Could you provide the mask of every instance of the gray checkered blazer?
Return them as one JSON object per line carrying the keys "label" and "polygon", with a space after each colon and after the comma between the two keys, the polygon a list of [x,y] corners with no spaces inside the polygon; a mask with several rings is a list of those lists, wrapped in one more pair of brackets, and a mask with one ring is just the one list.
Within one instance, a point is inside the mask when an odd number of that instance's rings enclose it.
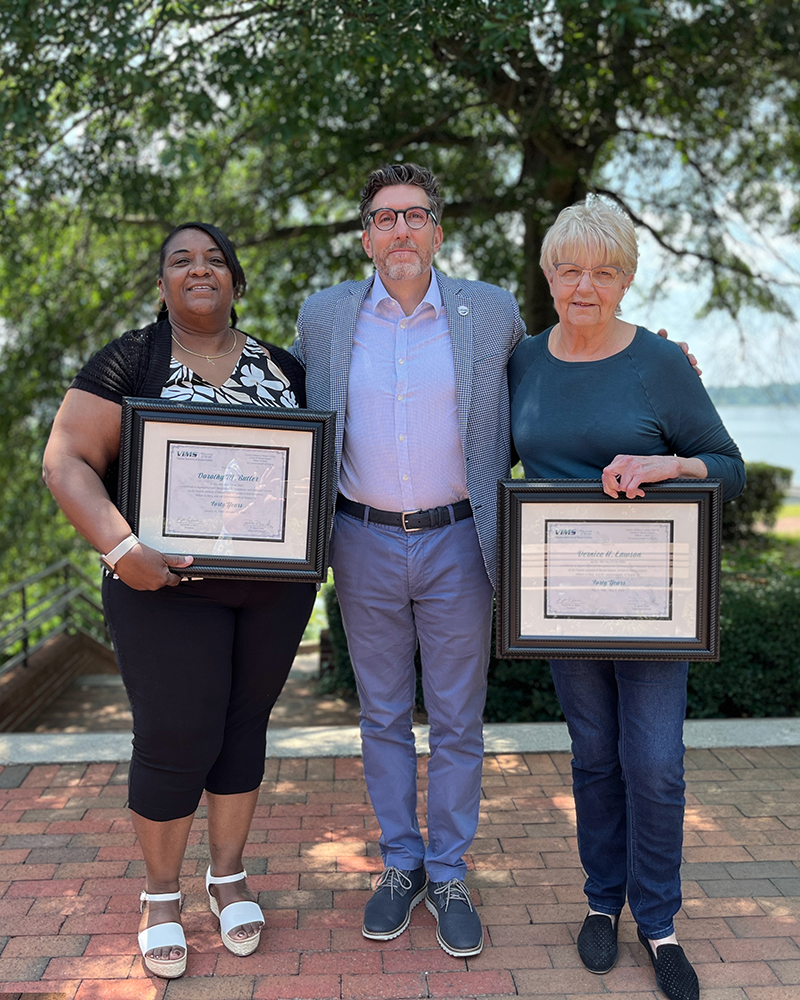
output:
{"label": "gray checkered blazer", "polygon": [[[487,573],[494,586],[496,574],[496,506],[497,480],[509,474],[510,419],[506,368],[509,357],[525,331],[515,299],[509,292],[488,283],[451,279],[434,270],[448,319],[453,353],[460,432],[465,460],[466,480]],[[340,468],[352,345],[359,313],[372,284],[372,277],[362,281],[347,281],[310,296],[302,306],[298,320],[298,337],[291,350],[306,367],[307,407],[337,412],[334,484],[335,492]]]}

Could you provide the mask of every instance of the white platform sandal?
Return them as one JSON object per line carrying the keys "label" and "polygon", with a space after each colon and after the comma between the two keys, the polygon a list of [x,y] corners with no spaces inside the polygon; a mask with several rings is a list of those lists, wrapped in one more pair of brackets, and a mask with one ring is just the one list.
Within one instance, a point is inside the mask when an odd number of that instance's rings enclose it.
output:
{"label": "white platform sandal", "polygon": [[216,898],[210,891],[210,885],[226,884],[246,879],[247,875],[246,870],[233,875],[217,877],[211,876],[210,865],[206,874],[206,886],[211,911],[219,918],[222,943],[229,951],[240,957],[248,955],[255,951],[260,941],[261,931],[242,940],[237,940],[230,937],[230,931],[234,928],[249,923],[261,923],[262,929],[265,922],[263,912],[256,902],[245,900],[235,901],[223,907],[221,912]]}
{"label": "white platform sandal", "polygon": [[[185,971],[187,963],[187,946],[182,924],[173,921],[154,925],[139,932],[138,941],[145,966],[157,976],[168,979],[180,977]],[[142,891],[140,898],[140,912],[143,912],[145,902],[164,902],[182,899],[180,891],[169,893],[149,893]],[[159,948],[178,948],[182,948],[185,954],[179,959],[160,959],[146,956],[148,951]]]}

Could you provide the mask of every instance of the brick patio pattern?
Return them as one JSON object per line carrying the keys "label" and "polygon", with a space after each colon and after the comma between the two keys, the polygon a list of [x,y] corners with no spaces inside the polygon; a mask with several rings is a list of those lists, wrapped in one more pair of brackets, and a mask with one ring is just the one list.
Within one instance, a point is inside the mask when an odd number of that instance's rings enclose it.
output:
{"label": "brick patio pattern", "polygon": [[[367,942],[359,931],[372,877],[381,869],[377,828],[366,794],[360,759],[307,759],[269,760],[247,853],[247,867],[269,923],[255,955],[237,959],[223,949],[205,899],[203,876],[208,858],[204,809],[197,814],[182,875],[183,916],[189,947],[188,974],[168,983],[148,975],[137,952],[138,895],[143,885],[143,863],[125,807],[126,764],[16,765],[0,770],[0,996],[58,1000],[396,1000],[407,998],[468,998],[545,997],[551,1000],[580,1000],[608,993],[634,1000],[656,997],[651,966],[626,909],[620,925],[620,961],[608,976],[593,976],[581,967],[574,943],[585,909],[576,839],[568,753],[492,755],[485,761],[481,825],[469,858],[469,881],[487,933],[484,953],[470,960],[449,958],[436,944],[433,918],[422,905],[414,911],[410,930],[390,943]],[[688,796],[685,840],[684,905],[677,919],[678,935],[699,974],[703,1000],[800,1000],[800,747],[691,751],[687,753]],[[426,758],[420,758],[420,791],[424,798]]]}

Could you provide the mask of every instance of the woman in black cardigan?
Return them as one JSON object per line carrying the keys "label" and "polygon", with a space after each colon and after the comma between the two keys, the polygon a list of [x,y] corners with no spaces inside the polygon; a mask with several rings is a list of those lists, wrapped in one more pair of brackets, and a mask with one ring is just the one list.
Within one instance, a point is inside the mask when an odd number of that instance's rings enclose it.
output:
{"label": "woman in black cardigan", "polygon": [[219,917],[222,941],[234,954],[247,955],[257,948],[264,917],[246,883],[242,857],[263,775],[268,716],[283,686],[314,601],[313,584],[185,578],[172,571],[190,566],[192,557],[161,553],[139,542],[115,505],[122,397],[137,396],[295,407],[305,405],[303,369],[289,353],[237,331],[234,302],[245,290],[245,277],[231,242],[215,227],[199,222],[177,227],[162,244],[158,283],[162,303],[157,323],[122,335],[95,355],[75,378],[56,417],[44,460],[45,480],[68,519],[104,556],[104,603],[120,669],[133,710],[134,736],[128,803],[147,869],[139,943],[147,968],[166,979],[182,975],[186,966],[186,941],[180,922],[179,874],[194,813],[204,790],[207,795],[210,865],[205,879],[210,908]]}

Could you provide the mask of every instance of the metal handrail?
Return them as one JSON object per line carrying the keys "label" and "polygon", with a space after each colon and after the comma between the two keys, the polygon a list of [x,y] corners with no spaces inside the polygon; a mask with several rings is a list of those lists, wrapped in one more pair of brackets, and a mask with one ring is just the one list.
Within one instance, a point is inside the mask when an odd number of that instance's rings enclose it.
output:
{"label": "metal handrail", "polygon": [[30,656],[41,648],[50,640],[56,636],[66,631],[70,626],[70,622],[62,622],[57,625],[35,644],[21,651],[4,662],[0,667],[0,676],[26,660]]}
{"label": "metal handrail", "polygon": [[82,572],[67,559],[63,559],[34,574],[29,576],[0,592],[0,601],[14,593],[43,579],[67,567],[80,574]]}
{"label": "metal handrail", "polygon": [[[0,652],[20,641],[55,617],[70,609],[73,601],[84,596],[81,587],[68,589],[63,586],[53,591],[48,597],[56,598],[44,610],[24,621],[21,625],[7,633],[5,637],[0,638]],[[45,601],[39,601],[36,606],[40,606]]]}
{"label": "metal handrail", "polygon": [[[70,593],[70,587],[68,583],[64,583],[59,587],[39,598],[35,603],[31,604],[25,601],[22,608],[19,612],[4,620],[0,619],[0,632],[10,628],[18,622],[26,623],[34,620],[30,617],[40,608],[47,607],[49,602]],[[73,588],[79,591],[81,588]]]}
{"label": "metal handrail", "polygon": [[[63,559],[1,591],[0,601],[19,597],[20,607],[0,622],[0,653],[19,647],[0,666],[0,675],[24,662],[52,636],[67,631],[78,631],[89,634],[110,647],[110,643],[99,598],[99,582],[92,579],[68,559]],[[30,595],[30,588],[53,577],[54,586],[48,588],[44,594]],[[75,578],[83,583],[76,586]]]}

